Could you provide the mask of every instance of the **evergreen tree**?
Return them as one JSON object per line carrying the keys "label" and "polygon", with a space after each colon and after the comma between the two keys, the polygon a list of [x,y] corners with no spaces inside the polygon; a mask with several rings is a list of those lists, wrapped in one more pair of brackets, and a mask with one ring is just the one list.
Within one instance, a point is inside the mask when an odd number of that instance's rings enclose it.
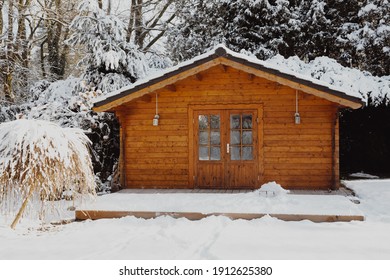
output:
{"label": "evergreen tree", "polygon": [[254,54],[262,60],[278,54],[288,57],[296,55],[305,61],[321,56],[327,56],[335,59],[345,66],[354,67],[369,71],[376,75],[390,75],[389,65],[390,57],[390,0],[368,0],[364,1],[354,0],[312,0],[308,1],[298,0],[254,0],[248,1],[240,0],[236,1],[216,0],[209,1],[195,0],[188,0],[178,6],[178,23],[171,31],[168,38],[169,47],[172,51],[172,58],[177,61],[190,58],[203,52],[217,43],[224,43],[230,48],[236,51],[244,49]]}
{"label": "evergreen tree", "polygon": [[177,61],[187,59],[204,52],[204,50],[218,43],[224,43],[230,48],[236,51],[245,50],[250,52],[263,59],[267,58],[276,54],[279,48],[283,48],[288,49],[288,44],[285,39],[291,14],[289,7],[289,2],[284,0],[270,1],[267,0],[259,1],[252,0],[248,1],[241,0],[232,2],[223,0],[206,1],[198,0],[190,0],[178,5],[178,15],[179,21],[171,31],[168,37],[168,43],[172,52],[172,58]]}
{"label": "evergreen tree", "polygon": [[85,50],[85,56],[79,63],[87,68],[84,77],[87,82],[97,90],[105,92],[110,92],[133,82],[139,78],[144,76],[148,68],[146,56],[138,49],[136,45],[126,41],[126,25],[117,17],[113,15],[108,15],[99,7],[98,2],[92,0],[88,0],[82,2],[79,6],[79,15],[75,17],[70,27],[73,32],[70,38],[67,42],[74,47],[78,45],[84,46]]}
{"label": "evergreen tree", "polygon": [[352,20],[343,24],[340,29],[341,29],[340,35],[345,41],[345,48],[351,51],[349,55],[351,66],[366,70],[375,75],[390,75],[390,1],[386,0],[367,0],[360,6],[354,21]]}

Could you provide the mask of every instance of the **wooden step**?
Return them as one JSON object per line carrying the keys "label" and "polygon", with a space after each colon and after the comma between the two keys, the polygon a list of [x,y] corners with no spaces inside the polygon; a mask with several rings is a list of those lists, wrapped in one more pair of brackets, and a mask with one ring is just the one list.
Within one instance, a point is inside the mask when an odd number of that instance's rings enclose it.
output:
{"label": "wooden step", "polygon": [[120,218],[128,216],[132,216],[138,218],[151,219],[163,216],[169,216],[175,218],[186,218],[189,220],[198,220],[212,216],[222,216],[227,217],[233,220],[240,219],[249,220],[262,218],[267,215],[285,221],[297,221],[308,220],[314,222],[341,222],[360,221],[364,221],[364,216],[356,215],[321,215],[299,214],[273,214],[251,213],[207,213],[207,214],[195,212],[164,212],[142,211],[116,211],[94,210],[76,210],[75,215],[77,220],[86,220],[91,219],[91,220],[115,218]]}

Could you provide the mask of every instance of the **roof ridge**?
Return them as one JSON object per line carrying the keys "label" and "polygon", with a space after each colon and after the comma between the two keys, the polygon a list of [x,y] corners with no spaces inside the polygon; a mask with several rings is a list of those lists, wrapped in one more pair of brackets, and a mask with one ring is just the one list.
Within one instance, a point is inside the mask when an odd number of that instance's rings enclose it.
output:
{"label": "roof ridge", "polygon": [[97,98],[94,101],[94,107],[100,107],[137,91],[158,83],[185,71],[198,67],[198,66],[211,61],[220,57],[232,61],[239,63],[258,70],[278,76],[291,81],[304,84],[309,87],[315,89],[328,93],[353,102],[363,104],[362,98],[355,95],[340,87],[331,84],[327,82],[310,77],[291,70],[286,67],[280,67],[259,59],[257,57],[233,51],[228,48],[223,44],[218,44],[208,51],[189,60],[184,61],[176,65],[154,73],[148,76],[148,78],[138,80],[136,82],[111,93]]}

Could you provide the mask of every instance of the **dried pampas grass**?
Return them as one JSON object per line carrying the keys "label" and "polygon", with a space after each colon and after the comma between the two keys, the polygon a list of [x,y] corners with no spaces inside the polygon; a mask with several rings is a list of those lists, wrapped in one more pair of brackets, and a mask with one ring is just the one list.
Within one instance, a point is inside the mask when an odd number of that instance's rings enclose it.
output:
{"label": "dried pampas grass", "polygon": [[[10,213],[16,213],[15,209],[19,209],[11,226],[14,228],[27,208],[27,204],[33,200],[41,202],[59,200],[64,198],[73,199],[86,194],[95,195],[95,180],[89,150],[90,141],[82,130],[73,128],[62,128],[54,123],[38,120],[26,120],[23,119],[0,124],[0,210]],[[45,209],[40,209],[43,213]]]}

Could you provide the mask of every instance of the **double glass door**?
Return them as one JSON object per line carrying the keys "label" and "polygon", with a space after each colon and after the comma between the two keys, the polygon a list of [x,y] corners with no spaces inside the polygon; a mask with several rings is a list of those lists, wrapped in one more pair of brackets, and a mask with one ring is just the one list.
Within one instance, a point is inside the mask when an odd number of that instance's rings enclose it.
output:
{"label": "double glass door", "polygon": [[202,111],[194,111],[194,134],[195,149],[194,154],[196,162],[195,167],[195,187],[202,188],[222,188],[231,189],[248,188],[252,189],[257,187],[258,176],[257,167],[257,145],[258,141],[257,122],[257,110],[208,110]]}

